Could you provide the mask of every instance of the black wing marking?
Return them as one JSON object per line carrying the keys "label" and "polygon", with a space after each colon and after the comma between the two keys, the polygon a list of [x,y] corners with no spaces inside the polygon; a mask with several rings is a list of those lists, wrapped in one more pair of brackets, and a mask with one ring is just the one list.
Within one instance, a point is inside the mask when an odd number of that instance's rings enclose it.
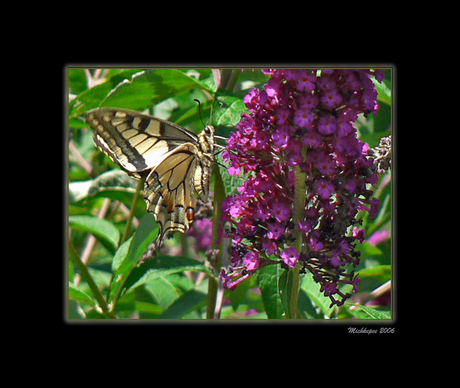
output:
{"label": "black wing marking", "polygon": [[150,173],[145,182],[144,198],[147,203],[147,210],[154,214],[156,220],[160,226],[159,241],[161,242],[165,235],[175,231],[185,232],[190,226],[194,219],[195,209],[194,178],[198,162],[196,146],[189,144],[185,144],[171,153]]}
{"label": "black wing marking", "polygon": [[145,177],[144,198],[147,204],[147,211],[152,213],[160,227],[157,243],[161,245],[163,238],[175,231],[186,232],[193,221],[195,213],[195,190],[203,201],[207,201],[212,164],[214,160],[214,127],[208,126],[197,136],[186,129],[170,122],[130,110],[114,108],[102,108],[89,111],[86,115],[86,122],[96,131],[95,144],[125,171],[136,178]]}

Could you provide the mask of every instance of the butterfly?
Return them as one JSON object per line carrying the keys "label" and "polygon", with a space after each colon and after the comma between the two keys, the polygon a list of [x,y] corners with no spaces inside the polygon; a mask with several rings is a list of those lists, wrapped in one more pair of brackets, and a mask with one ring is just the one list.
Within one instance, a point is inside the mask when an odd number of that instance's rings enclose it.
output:
{"label": "butterfly", "polygon": [[94,140],[96,146],[130,175],[138,179],[145,178],[144,187],[144,199],[147,205],[147,211],[153,214],[160,228],[156,242],[159,247],[164,238],[174,231],[186,232],[194,220],[196,203],[195,190],[201,200],[207,201],[208,197],[212,165],[215,161],[214,149],[225,149],[214,140],[223,137],[215,136],[215,127],[208,125],[197,135],[174,123],[132,110],[113,108],[97,108],[86,113],[85,120],[96,133]]}

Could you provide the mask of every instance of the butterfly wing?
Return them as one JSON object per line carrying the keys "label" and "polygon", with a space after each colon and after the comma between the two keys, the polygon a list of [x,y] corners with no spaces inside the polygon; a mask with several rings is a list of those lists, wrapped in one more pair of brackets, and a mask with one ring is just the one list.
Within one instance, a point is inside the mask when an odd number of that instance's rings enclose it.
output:
{"label": "butterfly wing", "polygon": [[176,148],[187,142],[197,143],[197,136],[176,124],[134,111],[123,109],[102,108],[89,111],[86,115],[86,122],[97,132],[94,140],[97,146],[125,171],[136,178],[140,178],[147,175],[153,167],[157,165],[159,160]]}
{"label": "butterfly wing", "polygon": [[195,210],[194,178],[197,167],[200,163],[197,157],[197,153],[196,146],[192,144],[184,144],[171,152],[162,162],[155,167],[146,179],[145,183],[144,198],[147,203],[147,210],[155,215],[156,220],[160,226],[160,240],[171,232],[177,231],[184,232],[188,229],[194,218]]}
{"label": "butterfly wing", "polygon": [[136,178],[146,177],[144,188],[144,198],[147,204],[147,211],[152,213],[160,227],[160,231],[157,242],[159,246],[165,235],[175,231],[185,232],[193,221],[195,212],[195,198],[194,191],[196,190],[202,200],[207,201],[211,171],[213,160],[213,138],[214,128],[207,127],[198,137],[184,128],[170,122],[137,112],[123,109],[102,108],[87,112],[86,120],[96,132],[95,141],[96,145],[125,171]]}

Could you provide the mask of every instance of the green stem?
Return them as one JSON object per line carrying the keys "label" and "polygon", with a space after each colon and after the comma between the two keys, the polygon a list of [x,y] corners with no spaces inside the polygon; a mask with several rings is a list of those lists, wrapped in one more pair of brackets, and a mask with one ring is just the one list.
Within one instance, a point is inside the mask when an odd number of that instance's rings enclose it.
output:
{"label": "green stem", "polygon": [[128,237],[131,227],[132,221],[138,200],[140,196],[140,192],[143,186],[145,179],[140,179],[137,185],[135,194],[132,202],[130,211],[126,224],[122,238],[119,245],[121,246],[126,240]]}
{"label": "green stem", "polygon": [[[299,254],[302,252],[303,233],[298,229],[298,223],[302,220],[304,216],[306,196],[306,174],[302,172],[299,166],[296,166],[295,175],[295,188],[294,197],[293,220],[295,226],[294,229],[293,236],[295,239],[291,246],[296,248]],[[298,314],[298,299],[300,284],[300,264],[298,261],[294,268],[289,269],[292,281],[291,282],[292,286],[290,294],[290,307],[289,305],[291,319],[296,319],[300,317]],[[302,154],[306,159],[306,149],[304,146]]]}
{"label": "green stem", "polygon": [[238,69],[233,69],[230,78],[227,83],[226,88],[228,90],[233,90],[234,87],[238,79],[239,75],[241,71]]}
{"label": "green stem", "polygon": [[300,275],[299,277],[300,269],[300,264],[299,266],[298,262],[294,268],[289,268],[289,271],[291,271],[292,284],[291,297],[289,302],[290,304],[290,319],[295,319],[299,318],[298,313],[298,300],[300,280]]}
{"label": "green stem", "polygon": [[[223,285],[220,279],[220,273],[222,265],[223,253],[223,242],[217,244],[219,224],[221,213],[221,205],[226,196],[225,190],[218,165],[214,162],[213,169],[213,173],[215,178],[214,183],[214,211],[213,220],[212,243],[212,251],[218,250],[214,266],[217,277],[210,276],[208,283],[208,295],[206,319],[220,319],[221,306],[223,298]],[[217,71],[214,75],[215,80],[219,83],[219,89],[221,88],[232,91],[237,81],[240,71],[236,69],[222,69],[218,75]],[[221,304],[216,306],[216,302]],[[218,96],[216,94],[214,98]]]}
{"label": "green stem", "polygon": [[215,271],[217,274],[217,279],[210,275],[208,282],[208,298],[206,319],[220,319],[220,307],[218,308],[216,314],[216,303],[218,292],[223,292],[221,284],[219,288],[220,278],[219,278],[222,262],[222,243],[218,245],[216,243],[218,236],[218,230],[221,211],[221,204],[226,196],[218,165],[214,163],[213,172],[215,178],[214,185],[214,212],[213,219],[212,242],[212,250],[219,249],[214,265]]}
{"label": "green stem", "polygon": [[[145,179],[140,179],[138,182],[133,200],[131,206],[127,221],[125,227],[119,246],[120,246],[127,240],[131,227],[132,221],[138,200],[140,196],[140,192],[143,186]],[[116,272],[114,271],[112,274],[107,291],[107,299],[108,301],[111,290],[111,285],[113,281],[114,276]],[[115,304],[114,305],[112,301],[112,309],[114,308]],[[116,299],[115,302],[116,304]]]}
{"label": "green stem", "polygon": [[236,83],[240,73],[240,69],[222,69],[221,72],[221,76],[219,88],[222,88],[231,91],[234,87]]}
{"label": "green stem", "polygon": [[110,310],[105,299],[104,298],[96,284],[89,272],[86,266],[81,260],[78,254],[74,255],[71,255],[71,260],[75,263],[81,274],[81,275],[86,281],[102,310],[102,313],[108,318],[113,319],[117,319],[116,315]]}

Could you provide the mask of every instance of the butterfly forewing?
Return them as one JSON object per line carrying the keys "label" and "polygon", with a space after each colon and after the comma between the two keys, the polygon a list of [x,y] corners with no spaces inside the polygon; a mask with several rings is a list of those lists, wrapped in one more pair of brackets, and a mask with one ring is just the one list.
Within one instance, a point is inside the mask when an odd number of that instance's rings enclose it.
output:
{"label": "butterfly forewing", "polygon": [[193,221],[195,210],[195,190],[203,201],[208,197],[211,168],[214,158],[214,128],[209,126],[198,136],[173,123],[133,111],[114,108],[102,108],[87,112],[86,122],[96,131],[95,142],[97,146],[124,170],[129,174],[137,178],[145,177],[144,198],[147,204],[147,211],[152,212],[160,226],[159,240],[160,244],[164,236],[174,231],[185,232]]}
{"label": "butterfly forewing", "polygon": [[87,112],[86,120],[96,132],[95,142],[98,147],[127,172],[139,178],[141,172],[151,169],[159,159],[167,153],[185,142],[197,142],[196,135],[175,124],[133,111],[121,109],[102,108]]}

